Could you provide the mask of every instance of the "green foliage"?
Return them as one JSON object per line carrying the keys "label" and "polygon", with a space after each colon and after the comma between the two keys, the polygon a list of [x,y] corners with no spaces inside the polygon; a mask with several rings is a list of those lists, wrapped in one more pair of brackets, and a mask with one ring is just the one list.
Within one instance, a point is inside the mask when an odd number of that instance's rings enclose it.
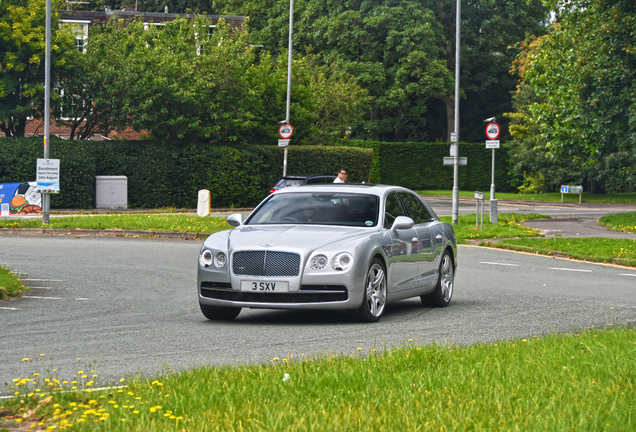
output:
{"label": "green foliage", "polygon": [[636,233],[636,212],[627,212],[625,213],[620,213],[607,215],[600,218],[598,222],[600,225],[608,227],[615,231],[631,232]]}
{"label": "green foliage", "polygon": [[[343,140],[347,145],[373,148],[374,152],[373,165],[371,171],[371,182],[398,185],[412,189],[448,189],[453,187],[453,166],[443,166],[443,158],[449,156],[449,145],[445,143],[388,143],[358,140]],[[459,168],[459,188],[465,190],[489,190],[491,182],[492,166],[492,153],[484,148],[484,144],[478,143],[460,143],[460,156],[468,158],[468,165]],[[496,150],[495,177],[495,183],[500,191],[513,191],[517,185],[510,182],[508,175],[509,166],[508,149],[504,144],[500,149]]]}
{"label": "green foliage", "polygon": [[[61,193],[52,196],[51,208],[92,208],[94,203],[96,175],[124,175],[128,177],[128,200],[130,208],[159,208],[163,207],[196,208],[197,194],[200,189],[209,189],[212,194],[212,207],[251,207],[261,201],[282,175],[283,149],[273,146],[237,145],[214,145],[197,143],[142,141],[71,141],[51,138],[50,157],[60,159]],[[351,182],[368,181],[373,154],[370,149],[314,146],[292,146],[289,151],[288,174],[335,174],[340,166],[348,167]],[[21,139],[0,139],[0,183],[31,181],[35,178],[36,160],[42,154],[42,138],[38,137]]]}
{"label": "green foliage", "polygon": [[[351,72],[371,96],[372,102],[365,121],[353,125],[353,137],[386,141],[414,141],[448,139],[447,119],[453,122],[455,2],[442,0],[379,0],[363,1],[306,0],[294,3],[294,48],[299,52],[312,52],[320,54],[323,61]],[[515,80],[508,72],[516,51],[507,49],[530,34],[543,34],[547,11],[539,1],[513,0],[483,0],[464,4],[462,12],[462,69],[461,84],[466,100],[462,102],[461,137],[465,140],[483,140],[483,119],[510,110],[510,91],[514,90]],[[220,0],[215,3],[223,13],[249,15],[253,42],[264,45],[275,54],[282,54],[288,41],[289,2],[284,0]]]}
{"label": "green foliage", "polygon": [[[24,136],[27,118],[32,117],[40,118],[43,114],[44,106],[45,35],[45,24],[46,6],[44,0],[13,0],[0,2],[0,130],[7,136]],[[51,81],[52,85],[67,74],[74,57],[78,55],[74,45],[75,40],[71,30],[67,26],[61,27],[57,10],[62,2],[54,1],[51,16]],[[57,95],[52,90],[51,95],[54,99]]]}
{"label": "green foliage", "polygon": [[[277,142],[277,124],[285,114],[287,64],[284,58],[273,58],[267,53],[258,54],[248,43],[247,29],[233,29],[221,19],[210,34],[211,21],[202,15],[193,20],[179,19],[146,29],[141,19],[126,23],[112,20],[106,25],[93,31],[85,55],[76,63],[74,77],[63,83],[67,96],[61,108],[74,107],[78,114],[65,123],[73,128],[72,135],[85,139],[96,131],[130,126],[137,131],[148,131],[150,139],[226,142]],[[317,144],[344,136],[346,129],[361,119],[367,106],[366,91],[362,90],[348,73],[318,63],[315,56],[296,56],[294,63],[292,109],[295,130],[294,143]]]}
{"label": "green foliage", "polygon": [[[512,119],[515,123],[525,125],[533,135],[515,137],[525,149],[525,165],[529,173],[541,172],[553,186],[570,181],[578,183],[589,182],[591,191],[608,189],[613,192],[624,192],[634,190],[636,151],[636,55],[633,36],[636,29],[636,11],[632,3],[612,0],[579,0],[575,1],[553,1],[549,4],[561,12],[559,20],[553,24],[548,34],[521,45],[523,49],[514,67],[523,79],[522,92],[527,85],[534,99],[524,101],[518,111],[523,118]],[[528,162],[536,155],[540,163]]]}
{"label": "green foliage", "polygon": [[14,272],[11,271],[7,264],[3,264],[5,265],[0,266],[0,300],[4,300],[8,299],[12,297],[17,297],[22,295],[22,291],[26,289]]}

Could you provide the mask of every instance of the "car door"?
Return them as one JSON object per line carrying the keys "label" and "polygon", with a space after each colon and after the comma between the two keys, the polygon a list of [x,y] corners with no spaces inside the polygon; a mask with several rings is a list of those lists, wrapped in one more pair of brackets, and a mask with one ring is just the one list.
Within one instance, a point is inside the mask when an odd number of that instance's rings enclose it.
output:
{"label": "car door", "polygon": [[418,257],[414,248],[414,244],[417,240],[417,231],[413,228],[409,229],[391,230],[393,223],[398,216],[408,216],[401,203],[396,192],[392,192],[385,197],[384,228],[390,230],[391,242],[389,249],[389,263],[387,276],[389,284],[389,288],[392,292],[396,292],[416,288],[417,286],[418,262]]}
{"label": "car door", "polygon": [[416,232],[417,240],[414,246],[417,251],[418,262],[417,281],[417,286],[428,286],[436,281],[436,275],[438,259],[440,248],[436,246],[438,242],[434,238],[438,233],[435,227],[435,222],[425,206],[419,198],[415,194],[408,192],[399,192],[398,194],[407,214],[415,223],[414,228]]}

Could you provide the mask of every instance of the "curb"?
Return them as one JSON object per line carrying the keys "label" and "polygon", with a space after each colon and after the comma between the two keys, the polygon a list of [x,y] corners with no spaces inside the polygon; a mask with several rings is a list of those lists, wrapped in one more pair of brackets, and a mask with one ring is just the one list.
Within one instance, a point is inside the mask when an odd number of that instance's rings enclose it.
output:
{"label": "curb", "polygon": [[23,228],[19,229],[9,228],[0,228],[0,234],[15,235],[56,235],[79,236],[113,236],[136,237],[158,237],[188,239],[196,239],[200,240],[206,238],[211,234],[207,233],[192,233],[172,232],[148,230],[111,230],[89,229],[75,229],[71,230],[65,229],[37,229]]}

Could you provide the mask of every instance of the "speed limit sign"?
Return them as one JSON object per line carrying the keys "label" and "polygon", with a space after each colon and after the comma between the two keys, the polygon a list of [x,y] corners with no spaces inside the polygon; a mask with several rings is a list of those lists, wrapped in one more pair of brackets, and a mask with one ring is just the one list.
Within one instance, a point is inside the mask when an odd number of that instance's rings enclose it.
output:
{"label": "speed limit sign", "polygon": [[285,123],[279,127],[279,134],[282,139],[290,139],[293,134],[293,128],[291,124]]}
{"label": "speed limit sign", "polygon": [[497,123],[493,122],[488,123],[488,124],[486,128],[486,134],[489,140],[496,140],[498,137],[500,133],[500,127]]}

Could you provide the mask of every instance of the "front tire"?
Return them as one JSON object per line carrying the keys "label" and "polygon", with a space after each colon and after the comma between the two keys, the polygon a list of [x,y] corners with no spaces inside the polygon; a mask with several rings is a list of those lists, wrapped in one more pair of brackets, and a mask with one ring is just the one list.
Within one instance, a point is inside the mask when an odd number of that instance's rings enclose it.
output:
{"label": "front tire", "polygon": [[439,275],[435,290],[429,294],[420,296],[423,306],[446,307],[450,304],[452,298],[454,283],[454,265],[453,260],[449,252],[445,251],[440,262]]}
{"label": "front tire", "polygon": [[358,316],[362,322],[376,322],[382,317],[386,304],[387,292],[386,271],[380,259],[374,258],[371,263],[365,279],[364,296],[362,304],[358,311]]}
{"label": "front tire", "polygon": [[239,314],[242,308],[238,307],[219,307],[211,306],[200,303],[200,308],[203,314],[207,319],[212,320],[223,320],[227,321],[235,319]]}

